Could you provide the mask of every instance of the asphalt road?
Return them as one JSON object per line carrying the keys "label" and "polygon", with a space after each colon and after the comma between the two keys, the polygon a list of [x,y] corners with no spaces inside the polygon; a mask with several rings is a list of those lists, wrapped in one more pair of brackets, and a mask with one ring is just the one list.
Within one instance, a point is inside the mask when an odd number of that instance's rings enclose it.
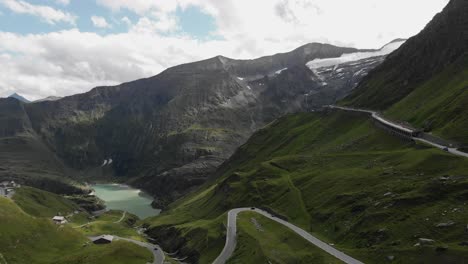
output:
{"label": "asphalt road", "polygon": [[238,213],[245,211],[252,211],[260,214],[287,227],[314,245],[344,262],[348,264],[363,264],[363,263],[340,251],[334,248],[328,244],[324,242],[313,236],[304,230],[288,222],[278,218],[272,215],[265,211],[255,208],[256,209],[246,208],[237,208],[231,210],[228,212],[227,231],[225,246],[219,256],[215,260],[212,264],[224,264],[232,255],[235,249],[237,241],[236,233],[237,229],[236,222]]}
{"label": "asphalt road", "polygon": [[[400,125],[400,124],[389,121],[382,117],[375,111],[345,107],[330,105],[329,108],[345,110],[346,111],[358,112],[367,113],[371,114],[372,118],[377,119],[381,122],[387,123],[392,125],[393,126],[405,131],[413,131],[409,129]],[[413,140],[420,141],[446,151],[452,154],[459,156],[466,157],[468,158],[468,153],[467,153],[460,151],[456,148],[450,148],[446,146],[441,145],[431,141],[417,137],[412,137]]]}
{"label": "asphalt road", "polygon": [[452,154],[460,156],[467,157],[468,159],[468,153],[463,152],[459,151],[455,148],[449,148],[427,140],[421,138],[413,137],[413,139],[418,141],[426,143],[443,150],[446,149],[446,151]]}
{"label": "asphalt road", "polygon": [[[157,245],[136,240],[120,237],[118,236],[114,236],[114,239],[118,240],[122,240],[133,243],[142,247],[144,247],[151,251],[153,255],[153,262],[150,264],[163,264],[164,262],[165,256],[162,249]],[[95,237],[90,237],[88,238],[92,240]]]}

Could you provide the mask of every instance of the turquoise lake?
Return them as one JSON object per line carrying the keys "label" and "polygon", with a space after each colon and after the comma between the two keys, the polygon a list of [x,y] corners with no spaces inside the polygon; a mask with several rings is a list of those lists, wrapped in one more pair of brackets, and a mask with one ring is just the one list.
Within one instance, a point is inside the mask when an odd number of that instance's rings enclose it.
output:
{"label": "turquoise lake", "polygon": [[118,184],[96,184],[92,186],[95,191],[95,195],[104,201],[107,209],[112,210],[122,210],[137,215],[141,219],[149,217],[158,215],[161,211],[159,209],[155,209],[151,207],[152,198],[141,190],[130,187],[130,186]]}

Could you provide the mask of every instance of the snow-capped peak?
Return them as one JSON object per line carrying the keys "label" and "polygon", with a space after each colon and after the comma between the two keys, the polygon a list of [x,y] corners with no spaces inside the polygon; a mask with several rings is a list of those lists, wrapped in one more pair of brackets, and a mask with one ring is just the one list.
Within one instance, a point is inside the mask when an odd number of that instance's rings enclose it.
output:
{"label": "snow-capped peak", "polygon": [[342,54],[340,57],[332,58],[319,59],[315,59],[305,64],[311,69],[315,69],[323,67],[327,67],[353,61],[374,57],[387,55],[399,48],[406,40],[399,40],[389,43],[384,46],[379,50],[363,52],[359,52]]}

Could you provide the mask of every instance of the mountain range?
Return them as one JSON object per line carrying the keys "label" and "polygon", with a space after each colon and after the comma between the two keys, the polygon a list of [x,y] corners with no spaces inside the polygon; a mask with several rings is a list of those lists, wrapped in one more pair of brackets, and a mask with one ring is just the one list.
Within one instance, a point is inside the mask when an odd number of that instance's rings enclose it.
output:
{"label": "mountain range", "polygon": [[[210,180],[196,191],[172,203],[162,215],[145,220],[149,235],[165,248],[194,263],[211,263],[220,252],[226,235],[226,212],[233,208],[260,208],[283,220],[295,224],[365,263],[463,263],[468,256],[466,233],[468,168],[468,159],[382,129],[366,113],[352,112],[325,108],[317,112],[285,115],[259,130],[217,169]],[[407,122],[437,136],[466,144],[468,115],[467,64],[466,56],[468,49],[468,2],[464,0],[452,0],[419,34],[409,39],[379,65],[369,72],[349,95],[337,102],[342,105],[376,111],[382,116],[396,122]],[[289,247],[290,236],[272,248],[269,242],[285,234],[279,230],[264,235],[256,223],[259,214],[249,214],[250,222],[238,225],[237,245],[232,255],[232,263],[259,263],[273,260],[284,263],[330,263],[325,259],[316,259],[296,247]],[[314,62],[318,65],[334,68],[335,59]]]}
{"label": "mountain range", "polygon": [[[68,178],[83,179],[83,175],[89,178],[117,177],[117,181],[128,181],[134,185],[142,187],[156,196],[156,205],[161,207],[205,182],[206,178],[240,146],[255,131],[276,118],[288,113],[313,110],[332,103],[348,94],[368,72],[383,61],[386,55],[399,46],[405,40],[399,40],[380,50],[360,50],[316,43],[307,44],[287,53],[283,53],[251,60],[236,60],[220,56],[202,61],[176,66],[152,77],[108,87],[97,87],[88,92],[59,99],[38,101],[28,104],[0,98],[0,105],[3,109],[2,127],[9,129],[2,131],[3,175],[25,175],[25,163],[48,168],[52,175],[66,174]],[[315,62],[344,56],[344,61],[315,66]],[[102,166],[105,160],[113,160],[110,165]]]}
{"label": "mountain range", "polygon": [[[159,254],[166,256],[167,261],[193,263],[212,263],[228,249],[227,263],[339,263],[335,254],[353,256],[351,263],[464,263],[468,257],[467,219],[468,215],[468,160],[465,155],[454,155],[453,149],[445,145],[436,147],[430,142],[421,140],[421,134],[455,143],[461,151],[468,151],[468,0],[452,0],[419,34],[407,40],[397,39],[377,50],[361,50],[317,43],[307,44],[292,51],[250,60],[237,60],[219,56],[205,60],[172,67],[155,76],[113,86],[97,87],[85,93],[52,100],[25,102],[17,98],[0,98],[0,181],[11,180],[39,188],[17,187],[11,199],[0,197],[0,245],[8,250],[0,251],[0,262],[17,263],[120,263],[145,262]],[[148,191],[155,197],[154,207],[165,208],[160,215],[139,220],[130,213],[110,210],[99,216],[88,213],[100,209],[86,182],[124,182]],[[115,241],[108,245],[94,245],[86,238],[99,232],[127,237],[126,241]],[[71,223],[59,227],[51,222],[51,217],[63,213]],[[301,232],[314,236],[315,244],[303,239]],[[375,116],[393,125],[393,129],[375,121]],[[411,136],[398,130],[395,126],[411,129]],[[244,211],[232,218],[232,209]],[[152,241],[142,248],[140,239]]]}

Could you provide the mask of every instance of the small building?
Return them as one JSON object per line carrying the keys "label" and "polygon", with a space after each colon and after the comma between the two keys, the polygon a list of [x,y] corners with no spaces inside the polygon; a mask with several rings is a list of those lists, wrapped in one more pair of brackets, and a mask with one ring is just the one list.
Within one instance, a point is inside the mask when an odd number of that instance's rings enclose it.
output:
{"label": "small building", "polygon": [[114,238],[112,235],[100,235],[102,236],[95,237],[91,239],[94,244],[108,244],[112,242]]}
{"label": "small building", "polygon": [[0,182],[0,187],[7,188],[18,188],[21,186],[14,181],[2,181],[4,182]]}
{"label": "small building", "polygon": [[67,223],[67,219],[66,221],[65,217],[61,216],[54,216],[52,220],[55,222],[53,223],[59,224],[63,224]]}

